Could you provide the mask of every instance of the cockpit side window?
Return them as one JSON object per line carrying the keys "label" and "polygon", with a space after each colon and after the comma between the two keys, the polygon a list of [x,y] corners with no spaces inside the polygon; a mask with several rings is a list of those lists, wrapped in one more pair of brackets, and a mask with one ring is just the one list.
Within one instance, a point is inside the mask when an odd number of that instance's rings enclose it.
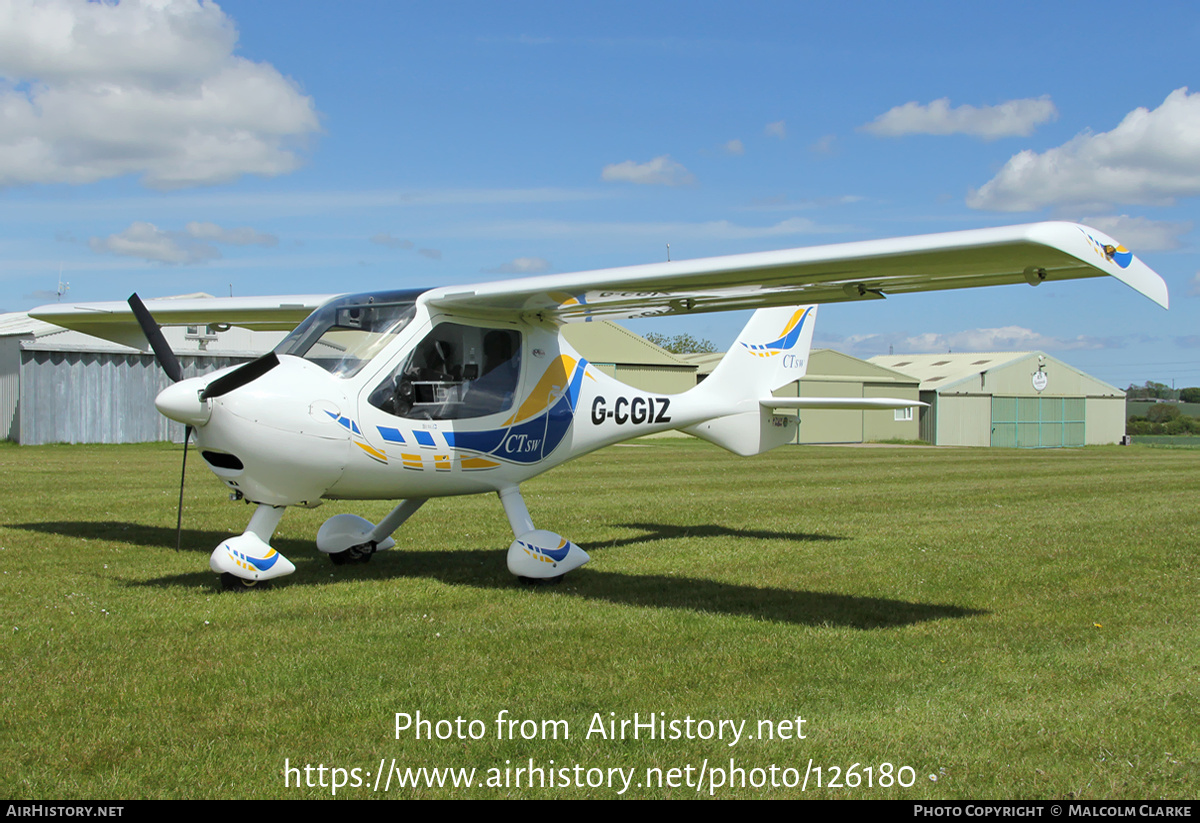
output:
{"label": "cockpit side window", "polygon": [[276,354],[288,354],[305,358],[339,377],[348,378],[357,373],[405,328],[415,315],[415,301],[420,292],[384,292],[372,294],[350,295],[333,299],[319,308],[285,338],[275,349]]}
{"label": "cockpit side window", "polygon": [[512,406],[520,375],[521,334],[514,330],[482,328],[451,323],[443,323],[434,328],[417,346],[398,369],[377,386],[368,399],[371,405],[395,416],[411,419],[444,420],[480,417],[505,411]]}

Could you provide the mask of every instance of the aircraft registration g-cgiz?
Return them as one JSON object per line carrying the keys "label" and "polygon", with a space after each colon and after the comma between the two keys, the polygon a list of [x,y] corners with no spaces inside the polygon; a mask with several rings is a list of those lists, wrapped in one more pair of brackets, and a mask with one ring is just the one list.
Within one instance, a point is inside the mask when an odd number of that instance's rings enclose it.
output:
{"label": "aircraft registration g-cgiz", "polygon": [[[374,552],[395,547],[391,534],[431,497],[496,492],[515,536],[506,556],[509,570],[520,578],[555,579],[589,561],[586,552],[556,533],[535,528],[519,490],[522,482],[575,457],[630,438],[676,428],[741,455],[759,454],[794,439],[797,418],[778,411],[815,408],[890,409],[921,405],[908,399],[776,398],[771,393],[805,375],[818,303],[880,299],[889,294],[1112,275],[1166,308],[1167,288],[1159,276],[1108,235],[1077,224],[1054,222],[664,263],[433,289],[332,296],[193,299],[47,306],[29,312],[36,318],[143,349],[148,340],[173,383],[155,401],[162,414],[186,425],[185,444],[192,433],[207,465],[234,493],[257,506],[244,533],[219,543],[209,562],[228,587],[250,586],[292,573],[296,567],[269,544],[287,506],[318,506],[323,499],[393,499],[401,501],[377,524],[352,514],[333,515],[318,530],[316,546],[338,564],[368,561]],[[750,308],[758,309],[710,377],[682,395],[647,392],[622,384],[583,359],[560,335],[561,324],[605,318],[649,317]],[[239,366],[186,380],[157,324],[231,324],[254,329],[293,329],[271,354]]]}

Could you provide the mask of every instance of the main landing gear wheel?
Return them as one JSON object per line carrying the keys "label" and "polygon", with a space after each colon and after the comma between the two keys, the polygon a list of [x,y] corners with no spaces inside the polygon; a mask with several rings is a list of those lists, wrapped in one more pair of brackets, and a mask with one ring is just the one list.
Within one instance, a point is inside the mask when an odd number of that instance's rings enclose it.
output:
{"label": "main landing gear wheel", "polygon": [[271,583],[266,581],[248,580],[227,572],[220,574],[220,580],[223,591],[246,591],[254,589],[266,589],[271,587]]}
{"label": "main landing gear wheel", "polygon": [[352,564],[361,564],[369,562],[375,551],[374,545],[369,543],[355,546],[340,552],[329,553],[329,557],[333,564],[338,566]]}

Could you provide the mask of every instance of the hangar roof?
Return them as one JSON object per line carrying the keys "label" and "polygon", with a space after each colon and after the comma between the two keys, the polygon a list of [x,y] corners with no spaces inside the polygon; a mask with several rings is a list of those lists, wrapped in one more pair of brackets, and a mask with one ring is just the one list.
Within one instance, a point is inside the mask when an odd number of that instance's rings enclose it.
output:
{"label": "hangar roof", "polygon": [[25,312],[0,313],[0,337],[30,335],[36,337],[65,331],[61,327],[32,318]]}
{"label": "hangar roof", "polygon": [[964,353],[900,355],[876,356],[868,361],[910,375],[920,381],[920,390],[925,391],[939,390],[984,371],[992,370],[1038,353],[1028,351],[1022,352]]}
{"label": "hangar roof", "polygon": [[[941,392],[951,388],[974,390],[967,383],[983,388],[982,374],[994,374],[1000,370],[1033,358],[1042,357],[1046,363],[1075,374],[1081,386],[1087,385],[1086,393],[1108,396],[1124,396],[1123,391],[1041,351],[999,352],[897,355],[879,356],[869,359],[874,363],[911,375],[920,381],[920,390]],[[992,385],[990,376],[988,382]]]}

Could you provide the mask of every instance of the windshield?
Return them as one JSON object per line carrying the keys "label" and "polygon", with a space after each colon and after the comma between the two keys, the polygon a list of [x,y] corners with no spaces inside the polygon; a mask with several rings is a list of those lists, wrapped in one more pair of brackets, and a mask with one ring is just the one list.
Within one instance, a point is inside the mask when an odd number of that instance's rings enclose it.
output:
{"label": "windshield", "polygon": [[354,375],[388,344],[410,321],[415,314],[415,300],[422,292],[418,290],[404,290],[342,296],[325,303],[291,332],[275,349],[275,353],[303,357],[341,378],[348,378]]}

